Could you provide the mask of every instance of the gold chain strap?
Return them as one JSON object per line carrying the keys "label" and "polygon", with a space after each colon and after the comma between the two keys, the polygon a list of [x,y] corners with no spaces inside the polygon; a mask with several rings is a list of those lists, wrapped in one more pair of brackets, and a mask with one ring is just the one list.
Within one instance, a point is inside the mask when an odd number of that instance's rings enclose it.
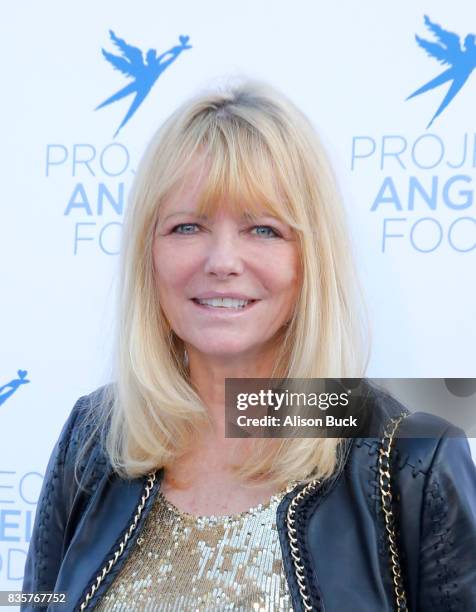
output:
{"label": "gold chain strap", "polygon": [[406,596],[404,589],[395,530],[395,520],[392,509],[391,475],[390,472],[390,456],[394,435],[401,422],[408,414],[404,413],[397,418],[391,420],[385,431],[381,444],[379,458],[380,489],[382,506],[385,517],[386,530],[389,543],[389,553],[391,565],[396,603],[398,611],[408,612]]}
{"label": "gold chain strap", "polygon": [[295,522],[295,514],[297,506],[321,481],[316,479],[307,484],[292,500],[288,508],[287,515],[287,527],[290,547],[294,565],[295,573],[301,597],[302,603],[306,612],[312,612],[312,606],[310,602],[310,596],[306,592],[306,587],[304,573],[304,566],[301,559],[297,542]]}
{"label": "gold chain strap", "polygon": [[156,476],[155,472],[152,472],[147,475],[147,479],[144,492],[137,507],[135,516],[114,554],[97,576],[94,582],[79,608],[80,612],[84,611],[105,577],[110,571],[124,551],[126,544],[133,532],[136,528],[146,502],[150,494],[155,482]]}

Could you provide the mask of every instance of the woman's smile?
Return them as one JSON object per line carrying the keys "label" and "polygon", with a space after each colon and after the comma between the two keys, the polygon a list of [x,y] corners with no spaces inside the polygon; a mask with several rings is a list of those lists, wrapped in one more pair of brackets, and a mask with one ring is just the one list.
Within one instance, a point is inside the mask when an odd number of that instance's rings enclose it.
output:
{"label": "woman's smile", "polygon": [[228,297],[222,298],[214,298],[204,299],[192,298],[191,302],[198,308],[198,312],[202,315],[221,318],[232,319],[238,318],[245,314],[249,313],[261,300],[245,300]]}

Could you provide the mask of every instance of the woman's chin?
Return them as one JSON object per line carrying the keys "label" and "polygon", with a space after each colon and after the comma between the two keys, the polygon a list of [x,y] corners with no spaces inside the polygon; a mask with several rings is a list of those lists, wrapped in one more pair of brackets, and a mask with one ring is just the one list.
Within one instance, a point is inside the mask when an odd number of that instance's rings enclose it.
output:
{"label": "woman's chin", "polygon": [[256,343],[245,343],[239,340],[227,342],[223,342],[223,340],[217,341],[217,339],[211,340],[208,342],[202,340],[199,344],[194,344],[194,349],[200,353],[202,357],[213,359],[213,358],[220,359],[222,363],[228,361],[232,362],[241,360],[252,359],[253,355],[257,356],[259,352]]}

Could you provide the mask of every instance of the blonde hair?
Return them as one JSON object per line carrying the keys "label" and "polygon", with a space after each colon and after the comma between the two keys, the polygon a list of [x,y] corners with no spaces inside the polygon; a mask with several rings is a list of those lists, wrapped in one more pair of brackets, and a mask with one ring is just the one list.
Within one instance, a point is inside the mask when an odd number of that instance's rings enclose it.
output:
{"label": "blonde hair", "polygon": [[[265,84],[246,81],[219,91],[201,94],[179,107],[154,134],[138,169],[125,217],[115,351],[114,385],[108,386],[103,409],[97,413],[98,421],[108,422],[105,446],[111,465],[122,477],[133,478],[173,464],[208,423],[207,409],[190,382],[183,341],[173,332],[160,306],[154,276],[152,252],[154,230],[161,204],[172,190],[178,189],[198,155],[205,155],[207,162],[206,180],[199,200],[199,213],[214,211],[224,196],[233,208],[253,213],[255,207],[264,208],[289,225],[297,234],[302,267],[302,286],[292,319],[285,330],[272,376],[293,378],[362,377],[368,361],[366,320],[341,201],[327,157],[309,120],[287,98]],[[338,438],[294,438],[269,441],[257,438],[245,461],[236,468],[236,476],[250,486],[261,480],[280,486],[288,481],[330,477],[338,464]]]}

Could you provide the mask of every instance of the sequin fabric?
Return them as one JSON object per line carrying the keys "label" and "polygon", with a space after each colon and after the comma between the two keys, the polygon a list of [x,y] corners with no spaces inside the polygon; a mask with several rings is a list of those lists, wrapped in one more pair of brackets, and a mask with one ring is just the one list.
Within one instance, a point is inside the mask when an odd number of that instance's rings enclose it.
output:
{"label": "sequin fabric", "polygon": [[100,612],[124,611],[197,612],[221,611],[260,612],[292,612],[291,599],[283,567],[281,549],[276,524],[276,509],[283,496],[294,488],[296,483],[292,483],[264,503],[238,514],[227,516],[193,516],[178,509],[159,492],[133,550],[106,593],[94,609]]}

